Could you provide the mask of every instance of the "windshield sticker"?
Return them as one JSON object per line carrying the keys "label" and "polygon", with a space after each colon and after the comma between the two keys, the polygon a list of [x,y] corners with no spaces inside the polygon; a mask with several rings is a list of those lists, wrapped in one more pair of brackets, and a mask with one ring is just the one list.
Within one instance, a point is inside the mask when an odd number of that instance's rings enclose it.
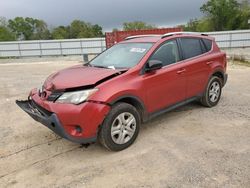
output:
{"label": "windshield sticker", "polygon": [[147,49],[141,48],[132,48],[131,47],[130,52],[140,53],[144,53],[146,50]]}

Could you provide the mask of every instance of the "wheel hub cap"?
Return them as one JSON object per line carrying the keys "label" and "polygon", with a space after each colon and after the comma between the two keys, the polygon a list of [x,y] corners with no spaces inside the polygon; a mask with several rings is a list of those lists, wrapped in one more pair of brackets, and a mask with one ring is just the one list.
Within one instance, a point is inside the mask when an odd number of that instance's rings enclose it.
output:
{"label": "wheel hub cap", "polygon": [[220,93],[221,87],[220,89],[220,84],[216,81],[212,83],[209,90],[209,98],[211,102],[215,102],[219,99]]}
{"label": "wheel hub cap", "polygon": [[111,128],[111,136],[113,141],[117,144],[124,144],[131,140],[135,132],[136,128],[136,120],[134,116],[131,113],[125,112],[118,115],[113,122]]}

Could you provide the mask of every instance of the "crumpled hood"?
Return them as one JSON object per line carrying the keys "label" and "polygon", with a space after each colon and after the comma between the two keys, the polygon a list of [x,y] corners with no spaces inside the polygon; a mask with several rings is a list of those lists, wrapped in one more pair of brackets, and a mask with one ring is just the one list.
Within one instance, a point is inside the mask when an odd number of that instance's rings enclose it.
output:
{"label": "crumpled hood", "polygon": [[50,91],[55,90],[62,90],[70,88],[75,88],[84,86],[88,86],[95,85],[97,82],[102,80],[108,77],[118,74],[124,70],[119,69],[119,70],[108,69],[102,68],[93,67],[89,67],[81,65],[77,65],[60,71],[49,76],[46,80],[43,86],[45,89]]}

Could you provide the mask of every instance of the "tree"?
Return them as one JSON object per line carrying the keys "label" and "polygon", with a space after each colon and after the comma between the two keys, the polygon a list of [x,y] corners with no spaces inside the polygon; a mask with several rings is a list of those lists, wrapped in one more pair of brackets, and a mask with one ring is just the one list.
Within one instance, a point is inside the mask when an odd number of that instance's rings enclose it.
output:
{"label": "tree", "polygon": [[208,2],[203,5],[200,9],[211,21],[213,25],[213,30],[217,31],[228,30],[234,30],[238,28],[238,22],[237,17],[239,14],[240,13],[239,4],[236,0],[209,0]]}
{"label": "tree", "polygon": [[240,24],[239,25],[239,29],[249,29],[250,27],[249,23],[248,22],[249,18],[250,20],[250,8],[249,1],[245,0],[240,4],[240,12],[238,16],[238,20]]}
{"label": "tree", "polygon": [[186,26],[184,28],[185,31],[197,31],[197,27],[199,23],[199,20],[197,19],[190,19]]}
{"label": "tree", "polygon": [[92,30],[94,35],[94,37],[103,37],[104,36],[102,31],[102,27],[97,24],[96,24],[92,26]]}
{"label": "tree", "polygon": [[47,27],[47,24],[42,20],[35,19],[27,17],[25,18],[21,17],[17,17],[12,20],[9,20],[8,23],[9,23],[8,26],[11,30],[14,34],[15,33],[17,39],[22,40],[34,40],[49,39],[50,35],[50,33]]}
{"label": "tree", "polygon": [[99,37],[103,36],[102,27],[96,24],[97,25],[93,25],[80,20],[75,20],[71,23],[70,28],[70,37],[73,38],[84,38]]}
{"label": "tree", "polygon": [[135,30],[151,29],[155,28],[155,26],[151,25],[141,21],[136,21],[134,22],[127,22],[123,23],[123,29],[124,31]]}
{"label": "tree", "polygon": [[70,28],[68,27],[62,26],[58,26],[60,27],[57,27],[52,30],[52,34],[51,34],[53,39],[66,39],[70,38]]}
{"label": "tree", "polygon": [[7,27],[1,26],[0,27],[0,41],[14,41],[15,39],[15,37],[13,33],[11,33],[11,32]]}
{"label": "tree", "polygon": [[33,27],[33,33],[31,37],[29,37],[33,40],[43,40],[50,39],[50,32],[48,28],[46,23],[42,20],[35,19],[31,20],[31,23]]}
{"label": "tree", "polygon": [[116,32],[120,30],[117,28],[113,28],[112,32]]}
{"label": "tree", "polygon": [[250,18],[250,7],[249,2],[248,0],[244,0],[239,3],[239,1],[233,0],[210,0],[199,9],[207,16],[200,19],[192,19],[182,28],[186,31],[196,31],[201,32],[214,31],[231,30],[242,29],[246,29],[250,28],[248,22]]}
{"label": "tree", "polygon": [[2,26],[7,27],[8,23],[6,18],[4,17],[0,17],[0,26]]}
{"label": "tree", "polygon": [[196,28],[196,31],[199,32],[205,32],[214,31],[213,29],[213,25],[212,22],[209,18],[203,18],[201,19],[200,19]]}
{"label": "tree", "polygon": [[24,18],[22,17],[16,17],[15,19],[11,20],[9,20],[9,24],[8,26],[11,30],[16,36],[17,39],[24,40],[29,40],[31,35],[32,35],[33,31],[32,30],[32,26],[26,22]]}

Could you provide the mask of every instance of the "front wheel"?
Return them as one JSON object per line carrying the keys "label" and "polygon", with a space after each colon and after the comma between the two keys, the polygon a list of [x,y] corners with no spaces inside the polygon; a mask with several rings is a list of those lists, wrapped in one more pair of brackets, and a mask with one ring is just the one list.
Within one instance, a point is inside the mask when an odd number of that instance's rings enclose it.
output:
{"label": "front wheel", "polygon": [[138,135],[140,127],[140,117],[138,112],[135,107],[129,104],[125,103],[116,103],[112,108],[110,112],[104,121],[98,135],[100,143],[110,150],[115,151],[119,151],[125,149],[131,145],[135,140]]}
{"label": "front wheel", "polygon": [[219,77],[215,76],[214,76],[210,79],[205,92],[201,99],[202,106],[203,105],[207,107],[212,107],[218,104],[219,101],[221,96],[222,88],[222,81]]}

